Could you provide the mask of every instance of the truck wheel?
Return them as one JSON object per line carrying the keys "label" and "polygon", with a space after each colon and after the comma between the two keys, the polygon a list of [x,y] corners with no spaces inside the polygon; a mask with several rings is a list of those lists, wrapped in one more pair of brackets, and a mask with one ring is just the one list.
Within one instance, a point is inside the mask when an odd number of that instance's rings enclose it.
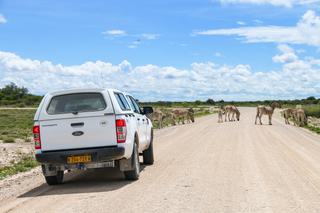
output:
{"label": "truck wheel", "polygon": [[45,179],[48,185],[57,185],[62,183],[63,182],[64,172],[65,171],[59,171],[58,170],[57,175],[53,176],[45,176]]}
{"label": "truck wheel", "polygon": [[143,158],[144,164],[152,165],[154,162],[153,146],[153,130],[151,130],[151,138],[149,148],[144,151],[143,152]]}
{"label": "truck wheel", "polygon": [[139,178],[140,168],[139,157],[138,148],[136,144],[134,142],[133,153],[131,157],[132,161],[132,164],[134,169],[130,171],[125,171],[124,173],[126,181],[127,180],[138,180]]}

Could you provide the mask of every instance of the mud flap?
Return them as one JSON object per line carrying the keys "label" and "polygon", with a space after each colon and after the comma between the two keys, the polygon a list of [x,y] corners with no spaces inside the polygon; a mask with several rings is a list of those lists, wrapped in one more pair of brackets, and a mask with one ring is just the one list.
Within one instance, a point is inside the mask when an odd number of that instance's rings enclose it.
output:
{"label": "mud flap", "polygon": [[132,171],[134,167],[133,163],[132,156],[128,159],[123,159],[119,160],[120,170],[121,171]]}
{"label": "mud flap", "polygon": [[57,175],[58,169],[55,167],[51,165],[47,164],[42,164],[41,167],[42,167],[42,171],[44,176],[53,176]]}

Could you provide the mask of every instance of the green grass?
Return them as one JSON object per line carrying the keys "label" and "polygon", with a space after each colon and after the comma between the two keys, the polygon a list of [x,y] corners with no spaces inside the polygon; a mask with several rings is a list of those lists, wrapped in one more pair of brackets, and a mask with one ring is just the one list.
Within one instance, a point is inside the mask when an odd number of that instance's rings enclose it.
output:
{"label": "green grass", "polygon": [[209,110],[202,110],[200,111],[195,113],[195,117],[199,117],[204,116],[211,114]]}
{"label": "green grass", "polygon": [[5,142],[14,142],[14,139],[18,139],[17,138],[31,141],[28,138],[32,136],[32,134],[33,118],[36,110],[34,109],[1,109],[0,107],[0,140],[2,140]]}
{"label": "green grass", "polygon": [[11,176],[21,172],[25,172],[30,170],[35,167],[39,165],[38,164],[32,156],[25,156],[17,163],[13,164],[13,165],[0,168],[0,180],[1,180],[9,176]]}
{"label": "green grass", "polygon": [[320,128],[319,127],[315,127],[310,125],[308,125],[304,127],[318,134],[320,134]]}
{"label": "green grass", "polygon": [[15,139],[10,137],[2,137],[3,142],[6,143],[14,143],[15,141]]}
{"label": "green grass", "polygon": [[315,105],[305,105],[301,107],[306,111],[306,115],[309,116],[320,118],[320,105],[319,104]]}

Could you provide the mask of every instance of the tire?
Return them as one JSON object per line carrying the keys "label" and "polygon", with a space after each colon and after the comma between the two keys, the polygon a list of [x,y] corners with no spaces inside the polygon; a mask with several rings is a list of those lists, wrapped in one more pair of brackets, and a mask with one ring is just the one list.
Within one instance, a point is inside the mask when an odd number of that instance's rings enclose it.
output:
{"label": "tire", "polygon": [[45,176],[45,179],[48,185],[57,185],[62,183],[63,182],[64,172],[65,171],[59,171],[58,170],[57,175],[53,176]]}
{"label": "tire", "polygon": [[134,144],[132,156],[131,158],[134,169],[130,171],[125,171],[124,173],[126,181],[127,180],[137,180],[139,179],[140,169],[139,157],[138,148],[135,142]]}
{"label": "tire", "polygon": [[148,148],[149,149],[144,150],[143,153],[143,160],[144,164],[151,165],[154,163],[153,145],[153,130],[151,130],[151,139],[150,144]]}

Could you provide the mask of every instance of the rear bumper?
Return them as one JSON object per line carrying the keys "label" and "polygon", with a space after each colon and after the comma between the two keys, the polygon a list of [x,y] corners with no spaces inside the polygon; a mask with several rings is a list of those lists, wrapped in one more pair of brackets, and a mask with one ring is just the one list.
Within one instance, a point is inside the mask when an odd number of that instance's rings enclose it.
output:
{"label": "rear bumper", "polygon": [[38,153],[35,156],[37,161],[41,163],[48,164],[67,164],[67,157],[71,156],[86,155],[91,155],[92,162],[103,162],[120,159],[123,158],[125,152],[125,148],[123,147],[103,147],[99,148],[88,149],[74,150],[54,151]]}

